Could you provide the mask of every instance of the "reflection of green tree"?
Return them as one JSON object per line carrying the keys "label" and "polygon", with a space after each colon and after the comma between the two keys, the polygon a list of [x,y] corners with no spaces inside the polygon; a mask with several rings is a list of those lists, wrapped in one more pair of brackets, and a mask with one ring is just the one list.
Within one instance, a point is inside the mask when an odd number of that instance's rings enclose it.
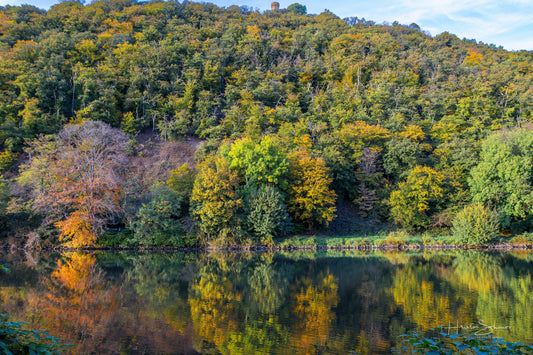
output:
{"label": "reflection of green tree", "polygon": [[483,252],[468,250],[464,250],[458,252],[456,257],[453,262],[453,267],[454,271],[450,282],[454,283],[458,282],[470,290],[485,293],[495,289],[502,284],[503,278],[503,273],[500,264],[501,259],[492,256]]}
{"label": "reflection of green tree", "polygon": [[531,270],[531,264],[527,265],[529,260],[527,256],[522,260],[508,256],[502,258],[501,256],[477,251],[460,251],[453,262],[454,270],[451,281],[456,283],[459,288],[465,287],[470,291],[478,292],[476,314],[478,321],[486,325],[496,327],[494,334],[509,341],[524,341],[529,342],[533,341],[533,295],[533,286]]}
{"label": "reflection of green tree", "polygon": [[472,321],[472,312],[470,312],[475,302],[475,298],[471,295],[459,295],[451,288],[449,284],[440,279],[436,279],[434,275],[438,272],[431,263],[424,264],[411,262],[407,266],[397,269],[392,288],[392,292],[395,302],[402,307],[404,312],[408,315],[421,331],[426,331],[440,325],[445,326],[449,324],[455,324],[458,320],[462,324],[470,324]]}
{"label": "reflection of green tree", "polygon": [[270,263],[260,263],[252,269],[247,279],[249,290],[247,293],[247,299],[252,309],[256,310],[260,313],[272,313],[279,308],[284,300],[285,294],[287,290],[288,280],[285,276],[287,272],[286,270],[279,271]]}
{"label": "reflection of green tree", "polygon": [[177,330],[183,332],[190,319],[189,309],[187,304],[188,284],[188,279],[191,278],[195,271],[192,263],[196,260],[195,256],[191,254],[179,253],[163,254],[159,253],[151,253],[147,254],[137,254],[133,259],[133,268],[129,273],[129,279],[132,283],[137,295],[142,297],[146,300],[145,305],[145,310],[151,318],[158,319],[163,314],[167,323]]}

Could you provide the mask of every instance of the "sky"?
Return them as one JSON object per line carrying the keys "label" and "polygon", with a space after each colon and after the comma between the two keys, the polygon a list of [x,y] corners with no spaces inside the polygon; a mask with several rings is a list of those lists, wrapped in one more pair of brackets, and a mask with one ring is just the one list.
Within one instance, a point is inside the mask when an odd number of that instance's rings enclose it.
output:
{"label": "sky", "polygon": [[[333,0],[293,0],[289,1],[277,0],[280,4],[280,8],[285,8],[294,2],[306,5],[308,14],[318,14],[327,9],[341,18],[350,17],[357,17],[374,21],[379,24],[385,22],[391,23],[395,21],[407,25],[414,23],[418,24],[422,30],[427,31],[432,35],[436,35],[445,31],[455,34],[460,38],[474,39],[485,43],[503,47],[509,50],[533,50],[533,0],[371,0],[353,0],[349,1]],[[207,1],[219,6],[244,5],[261,10],[270,9],[271,1],[255,0],[213,0]],[[58,3],[58,0],[0,0],[0,5],[19,5],[24,3],[47,9],[52,5]]]}

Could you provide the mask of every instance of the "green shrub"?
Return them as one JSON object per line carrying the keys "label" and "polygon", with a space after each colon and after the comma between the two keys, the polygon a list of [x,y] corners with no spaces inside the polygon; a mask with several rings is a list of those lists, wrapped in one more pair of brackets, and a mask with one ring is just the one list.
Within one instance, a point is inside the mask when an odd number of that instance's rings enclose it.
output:
{"label": "green shrub", "polygon": [[137,220],[134,224],[134,241],[140,245],[145,246],[163,246],[184,247],[194,245],[197,240],[192,240],[188,235],[185,239],[181,219],[183,217],[182,204],[182,200],[178,194],[172,190],[164,186],[155,186],[151,201],[140,208],[136,215]]}
{"label": "green shrub", "polygon": [[22,322],[12,322],[7,315],[0,314],[0,348],[4,354],[57,354],[61,352],[66,345],[62,344],[60,338],[50,336],[45,332],[34,330],[27,330],[23,328],[29,324]]}
{"label": "green shrub", "polygon": [[359,239],[355,239],[354,244],[354,245],[359,246],[369,246],[373,244],[369,238],[361,238]]}
{"label": "green shrub", "polygon": [[138,245],[132,240],[132,232],[128,229],[123,229],[119,231],[106,231],[102,236],[98,238],[98,246],[107,247],[125,247],[134,246]]}
{"label": "green shrub", "polygon": [[498,217],[496,213],[485,207],[481,204],[475,204],[464,207],[464,209],[457,214],[453,222],[452,232],[460,244],[471,245],[481,245],[486,243],[492,239],[497,235],[499,228]]}
{"label": "green shrub", "polygon": [[385,242],[385,240],[383,239],[376,239],[375,241],[374,239],[373,245],[376,246],[382,246]]}
{"label": "green shrub", "polygon": [[533,234],[531,233],[522,233],[524,234],[517,235],[510,239],[509,242],[509,243],[519,245],[526,245],[533,244]]}

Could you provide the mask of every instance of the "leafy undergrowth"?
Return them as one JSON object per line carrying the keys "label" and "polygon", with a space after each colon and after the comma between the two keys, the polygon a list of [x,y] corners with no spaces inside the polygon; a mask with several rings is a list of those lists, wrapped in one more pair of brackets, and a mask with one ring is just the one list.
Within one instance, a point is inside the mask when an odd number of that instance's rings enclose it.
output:
{"label": "leafy undergrowth", "polygon": [[440,355],[465,354],[533,354],[533,346],[523,344],[519,342],[515,343],[508,342],[503,339],[489,335],[485,336],[468,334],[449,334],[442,332],[442,328],[435,328],[434,331],[438,331],[437,335],[432,337],[426,337],[414,331],[404,335],[401,335],[402,343],[398,349],[394,349],[394,353],[401,354],[432,354]]}
{"label": "leafy undergrowth", "polygon": [[9,316],[0,313],[0,348],[3,354],[46,354],[46,355],[63,353],[68,345],[63,344],[60,338],[54,337],[43,331],[27,329],[28,324],[24,322],[9,321]]}
{"label": "leafy undergrowth", "polygon": [[533,233],[525,233],[513,237],[509,239],[508,243],[515,245],[533,245]]}
{"label": "leafy undergrowth", "polygon": [[[284,238],[274,240],[274,246],[283,248],[328,247],[345,247],[350,246],[362,248],[383,247],[383,248],[390,247],[390,248],[423,246],[428,247],[441,247],[463,245],[456,236],[429,236],[431,235],[413,236],[409,235],[404,232],[392,232],[386,235],[358,236],[334,237],[308,236],[295,236]],[[524,234],[510,238],[494,239],[489,244],[509,244],[517,246],[528,246],[533,245],[533,234]]]}

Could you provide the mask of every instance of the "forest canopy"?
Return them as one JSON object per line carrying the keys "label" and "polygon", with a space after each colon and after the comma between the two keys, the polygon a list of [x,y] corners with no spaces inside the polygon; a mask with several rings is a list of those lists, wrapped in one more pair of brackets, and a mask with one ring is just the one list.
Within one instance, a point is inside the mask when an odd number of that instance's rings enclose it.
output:
{"label": "forest canopy", "polygon": [[99,245],[106,231],[130,231],[118,243],[141,245],[270,244],[272,239],[288,233],[314,231],[352,234],[393,224],[408,230],[449,234],[456,214],[471,204],[481,204],[498,218],[500,231],[517,232],[532,230],[532,164],[533,52],[513,52],[446,33],[431,37],[416,25],[380,24],[354,17],[342,19],[327,10],[317,15],[307,14],[306,6],[296,3],[275,11],[259,12],[244,6],[219,7],[205,2],[103,0],[84,5],[77,1],[64,1],[45,11],[29,5],[0,7],[0,174],[0,214],[5,235],[27,243],[67,243],[74,246]]}

